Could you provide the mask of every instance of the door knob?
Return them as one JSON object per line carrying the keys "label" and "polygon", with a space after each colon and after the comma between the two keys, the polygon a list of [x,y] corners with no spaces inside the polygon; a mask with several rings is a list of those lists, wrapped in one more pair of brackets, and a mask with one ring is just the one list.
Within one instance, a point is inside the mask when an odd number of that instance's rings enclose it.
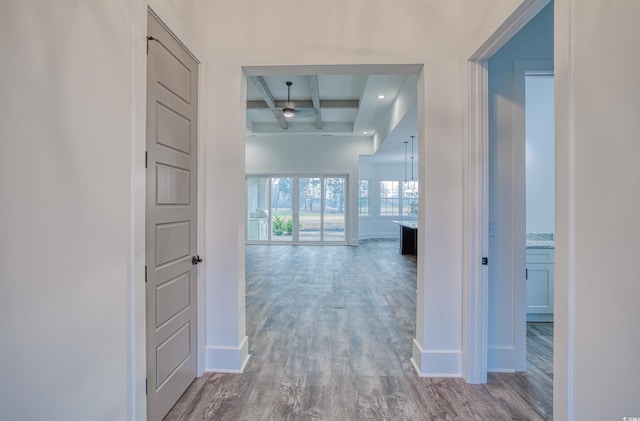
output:
{"label": "door knob", "polygon": [[195,255],[197,256],[193,256],[192,260],[192,264],[195,265],[202,262],[204,260],[198,256],[200,255]]}

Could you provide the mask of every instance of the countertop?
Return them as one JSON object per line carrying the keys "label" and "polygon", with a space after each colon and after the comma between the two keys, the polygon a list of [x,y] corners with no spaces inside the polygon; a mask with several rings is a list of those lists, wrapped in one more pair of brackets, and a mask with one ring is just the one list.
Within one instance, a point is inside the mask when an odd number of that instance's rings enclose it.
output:
{"label": "countertop", "polygon": [[554,248],[554,235],[547,233],[526,233],[526,248]]}
{"label": "countertop", "polygon": [[414,229],[418,230],[418,221],[414,220],[407,220],[401,221],[393,220],[392,223],[400,225],[407,228]]}

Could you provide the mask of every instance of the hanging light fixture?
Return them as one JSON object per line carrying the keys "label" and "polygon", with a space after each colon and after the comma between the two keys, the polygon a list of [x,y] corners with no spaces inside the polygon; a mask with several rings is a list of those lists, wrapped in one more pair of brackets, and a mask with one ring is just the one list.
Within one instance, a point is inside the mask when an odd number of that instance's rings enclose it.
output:
{"label": "hanging light fixture", "polygon": [[287,81],[286,84],[288,88],[288,93],[287,102],[286,106],[282,109],[283,116],[287,118],[292,118],[295,114],[295,110],[294,105],[290,100],[290,91],[292,83],[291,81]]}
{"label": "hanging light fixture", "polygon": [[404,141],[405,156],[404,163],[404,181],[406,184],[407,180],[407,156],[408,158],[407,151],[408,141]]}
{"label": "hanging light fixture", "polygon": [[414,181],[414,137],[416,136],[410,136],[411,138],[411,181]]}

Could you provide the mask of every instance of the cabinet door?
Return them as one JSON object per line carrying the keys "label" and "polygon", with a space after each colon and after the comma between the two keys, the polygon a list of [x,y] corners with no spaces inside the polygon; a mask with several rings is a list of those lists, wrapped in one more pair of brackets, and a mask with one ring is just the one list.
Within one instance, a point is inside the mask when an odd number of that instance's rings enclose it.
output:
{"label": "cabinet door", "polygon": [[526,264],[533,263],[554,263],[554,248],[528,248],[526,251]]}
{"label": "cabinet door", "polygon": [[527,313],[541,313],[552,314],[554,310],[554,265],[547,263],[531,263],[526,265],[527,269],[526,293],[527,297]]}

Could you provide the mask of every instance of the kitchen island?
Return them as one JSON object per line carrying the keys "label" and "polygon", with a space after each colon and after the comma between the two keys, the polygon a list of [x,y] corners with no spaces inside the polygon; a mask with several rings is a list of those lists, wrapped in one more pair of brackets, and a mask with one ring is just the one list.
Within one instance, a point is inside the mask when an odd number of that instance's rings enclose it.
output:
{"label": "kitchen island", "polygon": [[404,255],[405,254],[417,254],[417,238],[418,222],[414,220],[407,221],[390,221],[395,224],[400,225],[400,253]]}

